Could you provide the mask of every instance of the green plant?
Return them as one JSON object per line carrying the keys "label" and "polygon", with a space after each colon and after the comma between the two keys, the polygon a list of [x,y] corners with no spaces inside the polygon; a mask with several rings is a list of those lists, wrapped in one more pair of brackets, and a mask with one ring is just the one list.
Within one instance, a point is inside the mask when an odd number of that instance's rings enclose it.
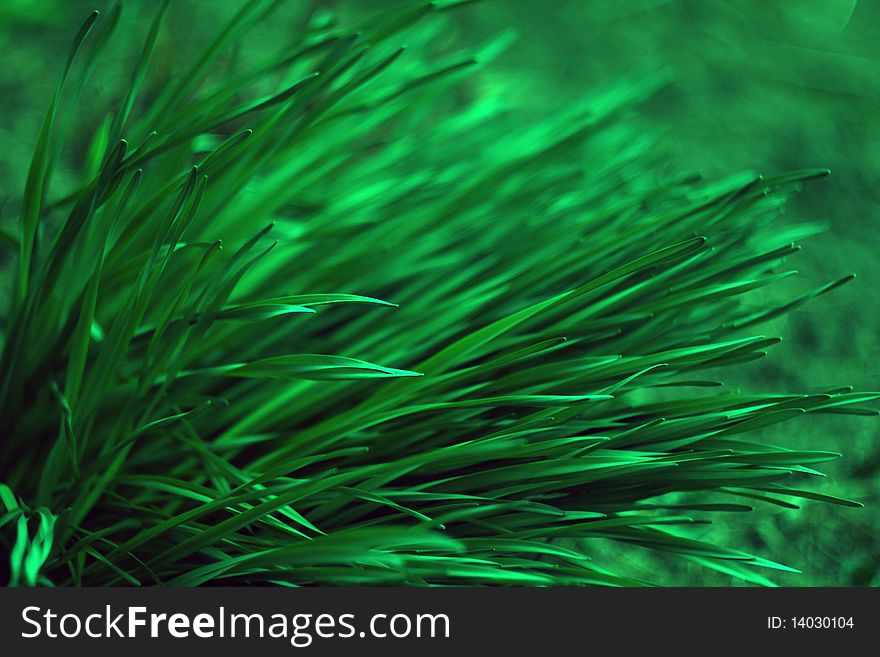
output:
{"label": "green plant", "polygon": [[50,184],[73,108],[111,41],[121,8],[90,16],[79,33],[36,145],[21,205],[21,232],[6,237],[20,251],[0,365],[3,534],[14,584],[202,584],[208,582],[298,584],[640,584],[589,558],[590,540],[603,538],[668,552],[753,583],[770,584],[754,567],[788,568],[733,549],[699,542],[676,531],[719,512],[747,511],[753,499],[789,507],[799,498],[858,504],[812,492],[798,483],[838,453],[781,449],[750,434],[806,413],[871,413],[876,394],[837,389],[805,394],[752,395],[717,389],[716,371],[760,358],[778,339],[750,333],[751,328],[847,281],[849,276],[776,308],[754,299],[757,291],[794,273],[783,269],[804,229],[773,226],[789,194],[821,169],[771,177],[739,176],[714,184],[664,170],[650,136],[628,118],[631,110],[658,86],[654,81],[615,86],[527,129],[511,130],[505,103],[465,82],[478,58],[451,52],[420,60],[395,48],[403,33],[427,51],[442,36],[445,7],[423,6],[389,13],[350,31],[318,18],[274,58],[231,62],[220,57],[278,8],[277,2],[249,1],[188,68],[169,81],[148,75],[168,2],[158,11],[127,88],[94,131],[76,188],[53,199]]}

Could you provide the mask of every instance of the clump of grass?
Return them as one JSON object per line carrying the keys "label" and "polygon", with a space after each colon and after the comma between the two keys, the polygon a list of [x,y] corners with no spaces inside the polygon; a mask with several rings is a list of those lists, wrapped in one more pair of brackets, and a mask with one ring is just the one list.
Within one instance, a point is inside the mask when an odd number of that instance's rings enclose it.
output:
{"label": "clump of grass", "polygon": [[216,61],[276,9],[277,2],[247,2],[204,52],[168,81],[150,74],[167,2],[158,11],[126,88],[95,130],[76,189],[54,197],[50,183],[72,108],[114,34],[120,9],[89,17],[78,34],[38,139],[21,203],[17,274],[5,324],[0,384],[2,538],[13,584],[430,584],[635,585],[614,564],[590,561],[590,540],[603,538],[671,553],[750,582],[769,583],[756,567],[788,569],[772,561],[687,537],[679,530],[723,512],[746,511],[754,501],[792,507],[798,498],[857,505],[813,492],[802,482],[835,452],[797,451],[769,445],[754,432],[808,413],[871,413],[876,394],[833,389],[807,394],[752,395],[718,388],[717,372],[761,358],[778,339],[753,333],[761,323],[844,283],[849,276],[775,308],[756,303],[752,292],[786,278],[798,227],[769,230],[792,190],[826,171],[802,171],[767,178],[740,176],[715,183],[661,173],[652,141],[627,115],[656,85],[652,82],[613,87],[527,129],[510,129],[506,107],[492,98],[456,98],[479,61],[469,53],[420,58],[397,48],[405,35],[425,50],[442,30],[445,7],[423,6],[393,12],[351,29],[316,20],[267,61],[246,61],[223,76],[209,74]]}

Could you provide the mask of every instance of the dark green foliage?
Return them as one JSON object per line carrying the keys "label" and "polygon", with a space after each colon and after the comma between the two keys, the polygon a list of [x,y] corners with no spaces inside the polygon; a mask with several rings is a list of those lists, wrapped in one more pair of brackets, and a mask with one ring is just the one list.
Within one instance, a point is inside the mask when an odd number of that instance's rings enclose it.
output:
{"label": "dark green foliage", "polygon": [[711,184],[688,175],[664,174],[649,136],[628,120],[631,110],[658,87],[654,81],[613,86],[525,131],[510,129],[505,103],[488,94],[462,102],[479,57],[438,47],[448,7],[425,6],[393,12],[350,30],[316,19],[269,61],[234,61],[226,75],[209,74],[278,4],[247,2],[204,52],[169,81],[149,75],[167,2],[160,7],[127,87],[96,128],[77,189],[56,199],[49,183],[64,131],[58,103],[71,107],[114,32],[119,10],[86,20],[73,49],[74,86],[62,79],[39,138],[21,204],[18,273],[7,317],[0,385],[2,535],[11,560],[12,583],[200,585],[207,582],[300,584],[637,584],[611,564],[590,561],[590,539],[609,539],[671,553],[754,583],[769,583],[754,567],[788,568],[734,549],[695,541],[678,531],[717,513],[747,511],[754,501],[790,507],[803,498],[853,506],[857,503],[810,492],[808,479],[836,452],[781,449],[763,441],[758,430],[810,413],[872,413],[877,394],[841,389],[758,396],[718,388],[723,369],[761,358],[778,339],[754,333],[761,323],[848,281],[848,276],[779,307],[763,305],[755,292],[793,274],[784,261],[797,251],[798,226],[775,226],[788,194],[826,171],[806,170],[767,178],[737,177]]}

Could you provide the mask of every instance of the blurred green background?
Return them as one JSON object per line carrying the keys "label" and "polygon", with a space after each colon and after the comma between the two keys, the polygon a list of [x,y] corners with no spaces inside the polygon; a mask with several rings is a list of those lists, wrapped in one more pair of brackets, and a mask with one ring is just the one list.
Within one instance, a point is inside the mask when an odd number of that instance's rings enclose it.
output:
{"label": "blurred green background", "polygon": [[[671,169],[692,169],[712,178],[747,170],[763,173],[818,166],[831,168],[833,176],[808,187],[791,205],[788,214],[829,228],[804,242],[805,252],[791,262],[802,275],[774,293],[790,297],[853,271],[857,281],[763,328],[785,339],[766,359],[736,372],[733,383],[757,390],[780,392],[821,390],[842,383],[875,390],[880,356],[877,304],[880,184],[880,3],[861,0],[598,0],[590,1],[488,0],[455,12],[448,39],[455,47],[478,46],[503,34],[510,34],[509,47],[474,78],[472,93],[502,92],[523,124],[541,120],[542,115],[620,79],[663,74],[670,83],[637,113],[646,130],[658,130]],[[749,516],[721,517],[697,534],[800,568],[805,575],[773,574],[780,585],[880,586],[880,427],[871,418],[813,417],[772,429],[779,444],[844,452],[846,458],[825,468],[830,477],[816,489],[864,502],[864,510],[805,503],[802,512],[763,507]],[[8,226],[15,218],[14,204],[5,201],[21,192],[32,145],[74,30],[97,0],[3,0],[0,4],[0,197],[2,222]],[[632,574],[676,585],[730,585],[738,582],[667,557],[599,545],[590,547],[627,564]],[[242,3],[238,1],[176,0],[164,38],[195,48]],[[134,37],[109,54],[120,66],[97,72],[93,98],[80,99],[85,116],[91,102],[101,106],[128,74],[124,61],[136,52],[158,2],[129,0],[122,33]],[[401,3],[383,0],[337,0],[316,3],[348,18]],[[56,178],[62,188],[66,173],[75,171],[92,134],[74,131]],[[310,11],[312,3],[290,0],[267,31],[295,29]],[[273,50],[271,33],[248,44],[248,48]],[[1,255],[2,271],[9,271],[9,252]]]}

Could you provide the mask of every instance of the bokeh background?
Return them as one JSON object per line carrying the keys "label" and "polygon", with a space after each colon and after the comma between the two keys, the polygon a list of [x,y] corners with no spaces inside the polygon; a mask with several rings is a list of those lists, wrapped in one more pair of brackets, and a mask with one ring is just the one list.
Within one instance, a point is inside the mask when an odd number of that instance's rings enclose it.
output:
{"label": "bokeh background", "polygon": [[[878,318],[880,183],[880,2],[861,0],[502,0],[485,0],[453,13],[448,38],[458,49],[494,41],[506,47],[472,79],[472,93],[501,93],[524,125],[618,80],[662,75],[669,83],[639,110],[634,120],[661,134],[660,145],[671,168],[696,170],[710,179],[746,170],[763,174],[808,167],[829,167],[833,176],[808,186],[790,205],[789,216],[825,229],[804,242],[804,251],[795,262],[802,275],[774,294],[793,296],[851,272],[858,273],[856,281],[764,327],[764,332],[785,338],[769,357],[738,372],[733,384],[766,392],[812,391],[849,383],[864,391],[878,388]],[[773,428],[774,440],[785,445],[844,452],[844,458],[824,469],[831,476],[817,485],[818,490],[864,502],[863,510],[806,502],[800,511],[764,507],[747,516],[721,517],[697,534],[804,570],[804,575],[773,574],[780,585],[880,586],[880,425],[870,418],[814,416]],[[76,27],[90,10],[105,4],[94,0],[1,0],[0,15],[0,225],[10,227],[41,119]],[[108,53],[106,70],[97,72],[93,98],[81,98],[82,113],[103,103],[128,70],[123,62],[137,52],[157,1],[129,0],[122,21],[123,40]],[[194,49],[242,4],[238,0],[176,0],[163,37]],[[737,585],[731,578],[648,553],[596,545],[638,576],[675,585]],[[56,177],[60,189],[76,171],[91,135],[74,130]],[[387,0],[330,0],[314,3],[348,19],[396,4]],[[311,2],[290,0],[268,30],[294,30],[311,9]],[[11,253],[0,252],[0,294],[6,294]],[[269,34],[246,45],[255,58],[274,41]]]}

